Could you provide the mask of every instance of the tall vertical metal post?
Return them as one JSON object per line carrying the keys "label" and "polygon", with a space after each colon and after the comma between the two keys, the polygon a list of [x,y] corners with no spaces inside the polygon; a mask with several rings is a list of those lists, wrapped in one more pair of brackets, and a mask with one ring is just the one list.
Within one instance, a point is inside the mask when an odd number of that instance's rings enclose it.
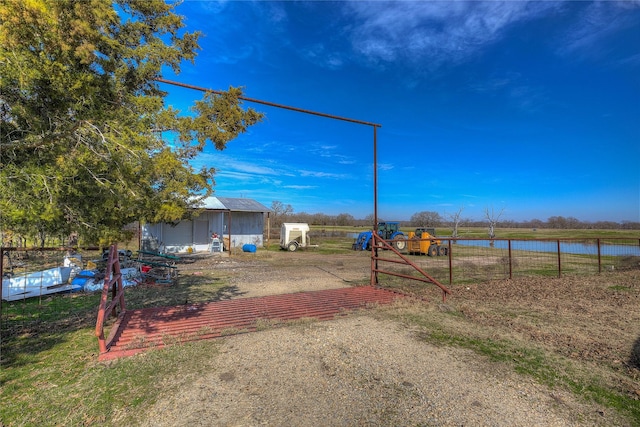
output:
{"label": "tall vertical metal post", "polygon": [[377,233],[378,215],[377,177],[377,126],[373,125],[373,187],[374,209],[372,231],[371,273],[370,283],[372,287],[378,284],[378,262],[377,258],[378,252],[377,245],[373,234]]}
{"label": "tall vertical metal post", "polygon": [[561,246],[559,238],[557,241],[557,251],[558,271],[558,277],[561,278],[562,276],[562,271],[561,252]]}
{"label": "tall vertical metal post", "polygon": [[[231,226],[232,222],[231,215],[231,211],[230,209],[227,211],[228,215],[228,219],[227,217],[228,223],[227,227],[228,229],[228,235],[229,245],[228,252],[230,258],[232,255],[232,237]],[[224,245],[224,236],[223,238],[223,247]]]}
{"label": "tall vertical metal post", "polygon": [[373,217],[374,222],[373,227],[374,225],[374,231],[377,226],[378,220],[377,199],[378,201],[377,194],[377,127],[373,125],[373,177],[374,183],[373,181],[374,201],[374,219]]}

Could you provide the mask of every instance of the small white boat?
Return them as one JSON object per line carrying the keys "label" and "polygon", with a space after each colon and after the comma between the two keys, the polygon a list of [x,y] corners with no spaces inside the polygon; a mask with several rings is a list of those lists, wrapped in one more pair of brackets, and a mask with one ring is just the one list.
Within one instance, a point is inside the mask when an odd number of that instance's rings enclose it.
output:
{"label": "small white boat", "polygon": [[25,275],[2,279],[2,300],[13,301],[27,298],[72,290],[72,285],[69,283],[72,267],[58,267],[32,273]]}

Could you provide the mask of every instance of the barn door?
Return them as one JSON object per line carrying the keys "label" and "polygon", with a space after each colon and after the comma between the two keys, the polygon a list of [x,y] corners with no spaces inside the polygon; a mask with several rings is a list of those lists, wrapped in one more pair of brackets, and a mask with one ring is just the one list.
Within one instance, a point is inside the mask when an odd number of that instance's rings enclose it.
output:
{"label": "barn door", "polygon": [[166,224],[164,228],[164,244],[167,246],[190,246],[192,243],[192,232],[193,234],[192,225],[193,227],[192,221],[182,221],[174,226]]}
{"label": "barn door", "polygon": [[208,220],[196,220],[194,223],[194,244],[209,244],[209,231]]}

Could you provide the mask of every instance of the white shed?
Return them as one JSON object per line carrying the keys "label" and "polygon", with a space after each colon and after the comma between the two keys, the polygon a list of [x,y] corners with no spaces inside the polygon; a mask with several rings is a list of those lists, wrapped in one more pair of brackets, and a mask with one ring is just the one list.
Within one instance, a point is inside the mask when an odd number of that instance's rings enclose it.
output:
{"label": "white shed", "polygon": [[182,221],[177,224],[164,223],[154,224],[146,224],[141,226],[141,246],[142,250],[156,251],[161,250],[172,253],[194,251],[192,252],[208,251],[212,233],[218,234],[225,245],[225,251],[232,247],[240,247],[245,244],[253,244],[259,247],[263,246],[264,214],[270,210],[253,199],[237,198],[211,197],[205,201],[202,213],[195,219]]}

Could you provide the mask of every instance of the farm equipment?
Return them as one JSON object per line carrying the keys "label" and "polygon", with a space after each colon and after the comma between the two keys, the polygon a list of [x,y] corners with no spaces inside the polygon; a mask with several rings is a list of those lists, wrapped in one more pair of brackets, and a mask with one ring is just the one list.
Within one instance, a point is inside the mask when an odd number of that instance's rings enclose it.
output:
{"label": "farm equipment", "polygon": [[434,228],[416,228],[415,232],[409,232],[409,240],[407,241],[408,251],[411,254],[425,254],[429,256],[446,256],[448,253],[448,249],[446,246],[442,246],[441,240],[436,238],[436,233]]}
{"label": "farm equipment", "polygon": [[[377,233],[382,239],[391,241],[392,246],[398,251],[402,251],[406,249],[407,238],[403,232],[399,230],[399,222],[379,222]],[[372,231],[366,231],[360,233],[352,245],[352,250],[370,250],[372,243]]]}
{"label": "farm equipment", "polygon": [[280,240],[280,248],[293,252],[299,248],[318,247],[318,245],[311,245],[310,242],[309,231],[310,229],[308,224],[304,223],[283,223],[281,227]]}
{"label": "farm equipment", "polygon": [[145,280],[150,280],[156,283],[172,283],[178,278],[178,269],[175,263],[181,259],[175,255],[167,254],[163,254],[155,252],[144,251],[140,250],[138,253],[138,258],[134,261],[139,264],[142,275]]}

